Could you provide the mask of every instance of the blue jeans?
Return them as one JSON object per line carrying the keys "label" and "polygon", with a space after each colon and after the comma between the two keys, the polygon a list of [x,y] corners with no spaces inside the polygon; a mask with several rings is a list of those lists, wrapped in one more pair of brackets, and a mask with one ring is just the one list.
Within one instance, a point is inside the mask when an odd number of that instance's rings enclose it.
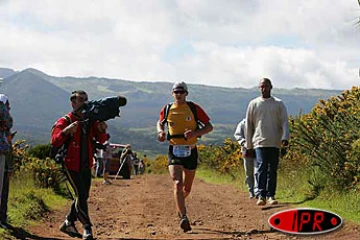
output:
{"label": "blue jeans", "polygon": [[244,162],[245,178],[245,182],[247,185],[249,192],[251,192],[257,194],[258,187],[257,180],[257,174],[258,176],[257,169],[257,162],[256,158],[252,158],[248,157],[246,158],[244,158]]}
{"label": "blue jeans", "polygon": [[258,196],[265,198],[266,197],[274,197],[276,192],[277,180],[277,172],[279,161],[279,149],[275,147],[261,147],[255,149],[256,153],[256,158],[258,166]]}

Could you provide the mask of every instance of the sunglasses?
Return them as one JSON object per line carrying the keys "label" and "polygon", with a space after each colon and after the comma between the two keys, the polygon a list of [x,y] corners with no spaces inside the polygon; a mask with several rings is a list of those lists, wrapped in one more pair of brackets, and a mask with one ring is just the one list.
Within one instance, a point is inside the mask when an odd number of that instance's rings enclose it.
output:
{"label": "sunglasses", "polygon": [[173,91],[174,94],[182,94],[186,93],[186,91]]}
{"label": "sunglasses", "polygon": [[88,100],[85,96],[85,98],[83,97],[78,97],[76,98],[80,101],[83,101],[84,102]]}

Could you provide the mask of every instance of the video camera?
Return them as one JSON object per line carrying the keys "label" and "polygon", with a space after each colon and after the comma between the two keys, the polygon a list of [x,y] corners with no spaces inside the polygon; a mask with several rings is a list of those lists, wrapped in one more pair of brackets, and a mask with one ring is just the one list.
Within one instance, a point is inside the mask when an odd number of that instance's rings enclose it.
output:
{"label": "video camera", "polygon": [[86,101],[81,108],[85,118],[91,121],[106,121],[110,119],[112,119],[116,117],[120,117],[120,110],[119,108],[126,105],[127,101],[126,97],[120,96],[114,96],[96,100]]}

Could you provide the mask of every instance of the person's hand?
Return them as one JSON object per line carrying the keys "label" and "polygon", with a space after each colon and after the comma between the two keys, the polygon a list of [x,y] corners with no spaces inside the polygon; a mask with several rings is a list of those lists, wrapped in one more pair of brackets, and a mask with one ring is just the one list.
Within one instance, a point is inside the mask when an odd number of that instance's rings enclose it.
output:
{"label": "person's hand", "polygon": [[288,140],[282,140],[281,143],[283,147],[285,147],[289,145],[289,144]]}
{"label": "person's hand", "polygon": [[159,131],[157,136],[157,140],[161,142],[164,142],[166,139],[166,135],[165,131],[161,130],[163,131]]}
{"label": "person's hand", "polygon": [[102,121],[100,123],[99,121],[98,128],[99,132],[102,133],[106,131],[107,127],[107,126],[106,122]]}
{"label": "person's hand", "polygon": [[196,135],[194,131],[186,129],[184,133],[185,138],[188,139],[195,137],[196,137]]}
{"label": "person's hand", "polygon": [[78,125],[78,121],[76,121],[72,123],[62,130],[62,133],[67,136],[75,133],[77,129]]}

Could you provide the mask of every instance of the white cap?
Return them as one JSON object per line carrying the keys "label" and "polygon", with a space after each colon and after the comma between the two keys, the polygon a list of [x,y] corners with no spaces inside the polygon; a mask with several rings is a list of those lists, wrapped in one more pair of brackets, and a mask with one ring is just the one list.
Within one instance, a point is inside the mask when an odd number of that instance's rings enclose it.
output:
{"label": "white cap", "polygon": [[0,101],[4,103],[5,105],[8,101],[8,97],[6,95],[2,94],[0,94]]}

